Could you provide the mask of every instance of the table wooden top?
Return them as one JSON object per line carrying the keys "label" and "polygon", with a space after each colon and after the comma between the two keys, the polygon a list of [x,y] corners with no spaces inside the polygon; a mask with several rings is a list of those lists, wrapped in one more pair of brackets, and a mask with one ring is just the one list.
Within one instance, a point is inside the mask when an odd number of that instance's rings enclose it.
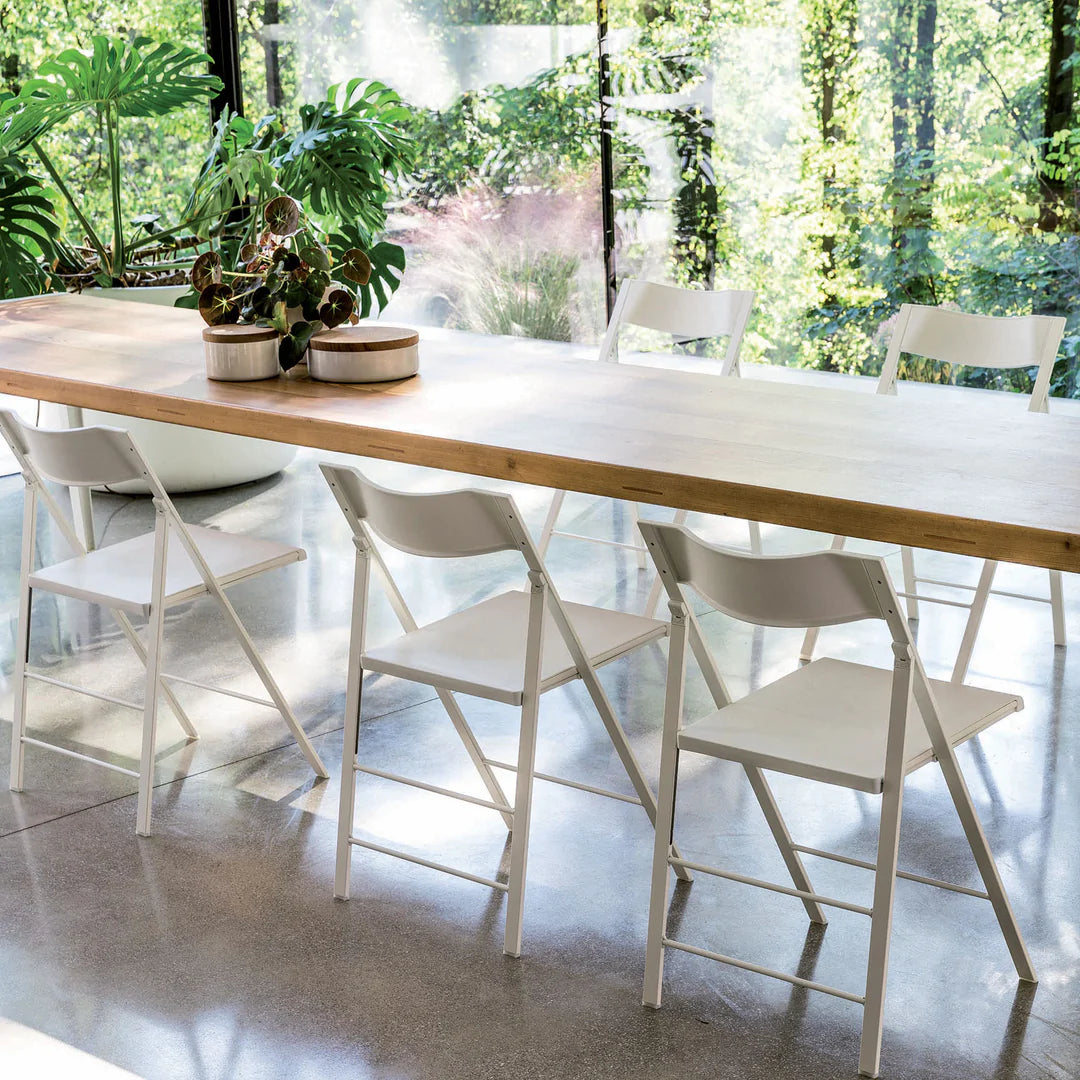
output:
{"label": "table wooden top", "polygon": [[567,360],[548,343],[421,330],[421,375],[402,382],[347,386],[286,377],[254,383],[211,382],[204,377],[200,317],[191,311],[77,296],[48,296],[0,304],[0,392],[260,438],[521,482],[1080,572],[1080,417],[1041,415],[973,407],[958,409],[955,395],[882,396],[650,368]]}

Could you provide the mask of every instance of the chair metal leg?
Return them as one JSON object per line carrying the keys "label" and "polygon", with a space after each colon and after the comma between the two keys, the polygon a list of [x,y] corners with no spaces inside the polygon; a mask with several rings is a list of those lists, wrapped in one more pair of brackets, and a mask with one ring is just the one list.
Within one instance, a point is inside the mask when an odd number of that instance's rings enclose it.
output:
{"label": "chair metal leg", "polygon": [[[664,591],[662,581],[658,573],[654,578],[643,612],[645,616],[651,618],[655,617]],[[676,511],[673,520],[673,524],[684,525],[688,518],[688,511],[681,509]],[[638,519],[635,513],[635,524]]]}
{"label": "chair metal leg", "polygon": [[27,691],[26,669],[29,658],[32,610],[32,591],[29,585],[29,577],[32,572],[36,539],[36,489],[30,484],[26,484],[24,490],[22,539],[20,556],[18,617],[13,676],[14,699],[9,784],[11,791],[22,791],[24,782],[25,746],[23,742],[26,725]]}
{"label": "chair metal leg", "polygon": [[[663,586],[658,574],[650,590],[644,610],[644,616],[652,618],[656,615],[663,593]],[[748,521],[750,551],[754,554],[762,554],[762,543],[760,523],[755,521]],[[683,508],[675,512],[673,523],[681,525],[687,521],[689,512]]]}
{"label": "chair metal leg", "polygon": [[[799,853],[793,847],[793,842],[766,778],[760,769],[750,766],[743,766],[795,887],[806,892],[815,892]],[[815,901],[803,898],[803,903],[811,922],[824,926],[829,923],[821,905]]]}
{"label": "chair metal leg", "polygon": [[871,924],[859,1065],[860,1075],[877,1078],[879,1071],[885,997],[903,798],[904,774],[904,746],[913,682],[913,658],[910,646],[894,644],[894,666],[882,793]]}
{"label": "chair metal leg", "polygon": [[[192,740],[198,739],[199,735],[174,693],[163,678],[160,682],[159,689],[187,737]],[[129,619],[124,613],[113,609],[109,609],[138,658],[145,668],[147,661],[147,652]]]}
{"label": "chair metal leg", "polygon": [[267,668],[249,635],[223,591],[218,586],[213,594],[250,663],[255,670],[274,704],[288,727],[309,764],[318,777],[325,779],[329,777],[328,771],[292,711],[291,707]]}
{"label": "chair metal leg", "polygon": [[629,502],[631,521],[629,542],[634,545],[636,564],[639,571],[647,569],[648,565],[647,551],[642,541],[638,528],[640,516],[637,502]]}
{"label": "chair metal leg", "polygon": [[[657,802],[633,750],[606,694],[593,668],[588,664],[579,666],[579,673],[595,706],[636,794],[654,827],[656,822]],[[676,874],[681,880],[689,881],[693,880],[691,871],[683,867],[676,867]]]}
{"label": "chair metal leg", "polygon": [[1022,981],[1036,983],[1038,979],[987,840],[954,752],[950,749],[948,753],[939,755],[939,763],[970,847],[1008,948],[1018,976]]}
{"label": "chair metal leg", "polygon": [[1063,646],[1067,645],[1063,592],[1063,577],[1061,572],[1052,570],[1049,574],[1050,598],[1054,632],[1054,642],[1056,646]]}
{"label": "chair metal leg", "polygon": [[904,545],[901,549],[902,574],[905,593],[911,594],[905,598],[907,618],[913,621],[919,619],[919,599],[914,595],[917,591],[917,584],[915,576],[914,555],[913,549]]}
{"label": "chair metal leg", "polygon": [[687,628],[685,610],[674,609],[668,661],[658,797],[655,827],[646,952],[646,963],[642,999],[645,1006],[657,1009],[661,1006],[665,936],[670,893],[669,884],[669,860],[672,854],[678,763],[678,728],[682,717],[685,685]]}
{"label": "chair metal leg", "polygon": [[355,811],[356,770],[362,702],[363,680],[362,658],[365,644],[366,610],[371,560],[369,553],[358,548],[355,560],[346,691],[337,831],[334,896],[343,900],[350,899],[350,879],[352,846],[349,841],[353,830]]}
{"label": "chair metal leg", "polygon": [[545,557],[567,493],[562,490],[556,490],[543,525],[537,547],[541,557]]}
{"label": "chair metal leg", "polygon": [[158,694],[160,684],[161,660],[164,626],[164,602],[166,578],[168,525],[162,507],[158,506],[156,517],[152,599],[148,625],[148,646],[147,651],[142,742],[140,760],[138,790],[136,832],[141,836],[149,836],[151,832],[151,819],[155,758]]}
{"label": "chair metal leg", "polygon": [[985,560],[970,609],[961,644],[951,677],[951,682],[958,684],[963,683],[968,672],[973,651],[984,614],[998,563],[991,560]]}
{"label": "chair metal leg", "polygon": [[533,783],[536,755],[541,663],[543,653],[544,625],[546,609],[546,586],[542,576],[533,570],[530,574],[531,592],[525,670],[525,686],[522,700],[514,809],[503,953],[513,957],[521,956],[523,908],[531,818]]}
{"label": "chair metal leg", "polygon": [[14,697],[10,763],[9,786],[12,791],[23,791],[24,782],[25,745],[22,740],[25,734],[28,687],[26,676],[30,645],[32,603],[32,592],[23,579],[20,586],[20,595],[17,638],[15,645],[15,661],[13,675],[13,691]]}
{"label": "chair metal leg", "polygon": [[872,910],[872,920],[860,1052],[859,1071],[862,1076],[877,1077],[879,1072],[885,997],[898,852],[903,791],[902,780],[883,794]]}
{"label": "chair metal leg", "polygon": [[[813,660],[813,655],[820,632],[820,627],[809,627],[805,633],[799,656],[800,661],[809,662]],[[831,550],[843,550],[846,543],[846,538],[842,536],[834,536],[830,545]]]}

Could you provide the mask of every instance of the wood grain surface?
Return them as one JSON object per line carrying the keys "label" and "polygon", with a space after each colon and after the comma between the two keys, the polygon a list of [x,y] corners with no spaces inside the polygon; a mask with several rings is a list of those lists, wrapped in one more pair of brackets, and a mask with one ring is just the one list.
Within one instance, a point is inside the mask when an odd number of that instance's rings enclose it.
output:
{"label": "wood grain surface", "polygon": [[563,489],[1080,572],[1080,417],[957,407],[954,395],[878,396],[831,389],[567,359],[557,345],[422,329],[420,376],[395,383],[340,385],[286,377],[254,383],[211,382],[204,375],[200,317],[195,312],[77,296],[47,296],[0,304],[0,392],[261,438]]}

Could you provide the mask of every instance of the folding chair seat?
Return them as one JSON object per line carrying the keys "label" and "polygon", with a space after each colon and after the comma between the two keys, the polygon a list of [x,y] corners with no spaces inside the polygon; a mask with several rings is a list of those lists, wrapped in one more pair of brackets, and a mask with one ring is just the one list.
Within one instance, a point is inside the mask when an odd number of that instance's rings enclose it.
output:
{"label": "folding chair seat", "polygon": [[[900,356],[906,353],[957,366],[967,366],[1002,370],[1030,368],[1036,371],[1028,404],[1028,412],[1047,413],[1051,375],[1065,327],[1065,318],[1048,316],[996,317],[969,314],[944,308],[905,304],[900,309],[877,387],[878,394],[896,395]],[[1049,590],[1046,596],[1017,593],[992,588],[998,564],[994,560],[983,561],[976,585],[917,575],[913,548],[901,548],[904,589],[898,594],[904,598],[909,619],[919,619],[919,601],[964,609],[969,612],[951,677],[957,684],[965,680],[989,597],[996,594],[1050,605],[1055,646],[1067,645],[1061,571],[1049,571]],[[807,629],[800,656],[804,661],[812,658],[820,628]],[[951,598],[920,590],[920,584],[972,595],[970,600]],[[833,537],[833,550],[843,549],[845,537]]]}
{"label": "folding chair seat", "polygon": [[[136,833],[150,835],[159,694],[165,698],[189,740],[198,735],[168,683],[185,683],[278,710],[317,776],[329,775],[225,595],[226,587],[269,570],[303,560],[306,556],[302,548],[185,524],[128,433],[102,426],[49,432],[23,423],[12,412],[0,411],[0,429],[20,464],[25,484],[10,782],[12,791],[23,790],[25,747],[29,745],[83,760],[139,779]],[[144,701],[140,704],[96,692],[29,670],[33,591],[44,591],[108,608],[146,670]],[[28,684],[37,680],[143,713],[143,738],[138,769],[130,769],[27,735]],[[165,610],[207,595],[213,598],[270,696],[265,700],[167,673],[161,670]],[[42,480],[50,480],[71,488],[86,488],[138,479],[150,486],[156,513],[154,532],[87,551]],[[35,568],[36,510],[40,501],[75,555],[61,563]],[[128,615],[147,618],[147,642],[144,646]]]}
{"label": "folding chair seat", "polygon": [[[153,599],[155,539],[154,533],[146,533],[34,571],[29,578],[30,587],[143,616],[149,615]],[[271,569],[304,560],[307,556],[303,549],[263,539],[243,536],[205,527],[188,525],[186,530],[201,553],[212,575],[223,588]],[[164,604],[169,607],[209,595],[210,590],[198,568],[182,545],[170,552],[166,568]]]}
{"label": "folding chair seat", "polygon": [[[956,758],[955,747],[1024,705],[1017,695],[928,679],[882,559],[835,550],[790,557],[752,556],[709,545],[678,525],[642,522],[640,527],[669,596],[672,619],[643,999],[645,1005],[660,1008],[665,948],[673,948],[859,1003],[864,1009],[859,1068],[863,1075],[878,1076],[895,880],[901,877],[991,901],[1020,980],[1035,982],[1035,973]],[[872,863],[788,841],[802,885],[792,888],[680,858],[673,846],[677,776],[683,752],[741,763],[750,775],[763,769],[882,796],[876,861]],[[799,898],[815,923],[825,923],[822,904],[871,917],[871,929],[865,988],[861,994],[815,982],[669,937],[666,928],[670,869],[684,868]],[[831,625],[864,620],[883,620],[892,638],[892,670],[821,658],[735,702],[730,698],[683,592],[689,587],[715,609],[749,624],[789,627]],[[897,869],[904,776],[933,760],[939,764],[984,885],[984,892]],[[875,871],[873,898],[870,908],[817,893],[802,870],[801,853]],[[683,699],[688,643],[701,665],[717,706],[710,714],[683,725]]]}
{"label": "folding chair seat", "polygon": [[[522,704],[530,601],[528,593],[513,591],[493,597],[364,653],[365,669],[515,705]],[[563,607],[594,669],[666,634],[663,622],[592,606],[563,602]],[[539,674],[541,694],[577,678],[577,666],[560,632],[551,610],[544,616],[543,651]]]}
{"label": "folding chair seat", "polygon": [[[692,290],[627,278],[622,284],[599,354],[601,362],[618,362],[618,339],[623,326],[637,326],[671,334],[675,342],[727,337],[728,343],[718,374],[724,376],[739,376],[738,355],[755,297],[755,292],[732,290],[712,291]],[[627,504],[633,522],[629,541],[560,530],[557,526],[567,492],[555,491],[537,546],[544,558],[553,536],[633,551],[641,571],[648,567],[646,553],[637,536],[638,507],[636,503]],[[656,612],[663,592],[659,581],[655,581],[646,600],[644,615],[652,617]],[[761,551],[760,524],[752,521],[748,523],[751,551]],[[681,524],[687,520],[688,510],[677,510],[673,520]]]}
{"label": "folding chair seat", "polygon": [[[534,775],[592,793],[641,804],[653,820],[656,802],[596,673],[597,668],[667,634],[665,621],[562,602],[510,496],[473,489],[431,494],[400,494],[374,485],[353,468],[323,464],[322,470],[352,530],[356,551],[335,883],[336,897],[349,899],[351,850],[358,846],[465,878],[508,894],[504,951],[516,957],[521,951],[523,901]],[[354,833],[355,773],[365,773],[495,810],[512,831],[508,882],[497,881],[362,839]],[[364,671],[380,672],[434,686],[488,793],[486,800],[361,764],[357,755]],[[434,558],[467,557],[513,550],[520,552],[528,572],[529,590],[501,594],[420,628],[416,624],[375,543],[374,536],[402,552]],[[543,693],[576,678],[582,679],[636,793],[631,797],[572,780],[535,773],[539,698]],[[500,763],[484,755],[454,695],[455,691],[521,707],[517,765]],[[403,628],[401,637],[369,649],[365,643],[370,573],[379,579]],[[497,767],[515,773],[515,797],[511,805],[494,771]]]}

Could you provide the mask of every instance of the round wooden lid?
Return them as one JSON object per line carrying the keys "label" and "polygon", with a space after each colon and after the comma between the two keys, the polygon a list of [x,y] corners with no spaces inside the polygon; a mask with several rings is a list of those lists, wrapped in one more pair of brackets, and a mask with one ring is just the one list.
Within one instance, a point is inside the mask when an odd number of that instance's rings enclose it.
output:
{"label": "round wooden lid", "polygon": [[278,335],[276,330],[271,327],[264,327],[247,324],[224,324],[213,326],[208,326],[203,329],[202,334],[203,341],[218,343],[242,343],[268,341],[277,339]]}
{"label": "round wooden lid", "polygon": [[391,350],[417,345],[420,337],[416,331],[407,328],[377,324],[356,325],[318,332],[311,340],[312,347],[331,352],[358,352]]}

